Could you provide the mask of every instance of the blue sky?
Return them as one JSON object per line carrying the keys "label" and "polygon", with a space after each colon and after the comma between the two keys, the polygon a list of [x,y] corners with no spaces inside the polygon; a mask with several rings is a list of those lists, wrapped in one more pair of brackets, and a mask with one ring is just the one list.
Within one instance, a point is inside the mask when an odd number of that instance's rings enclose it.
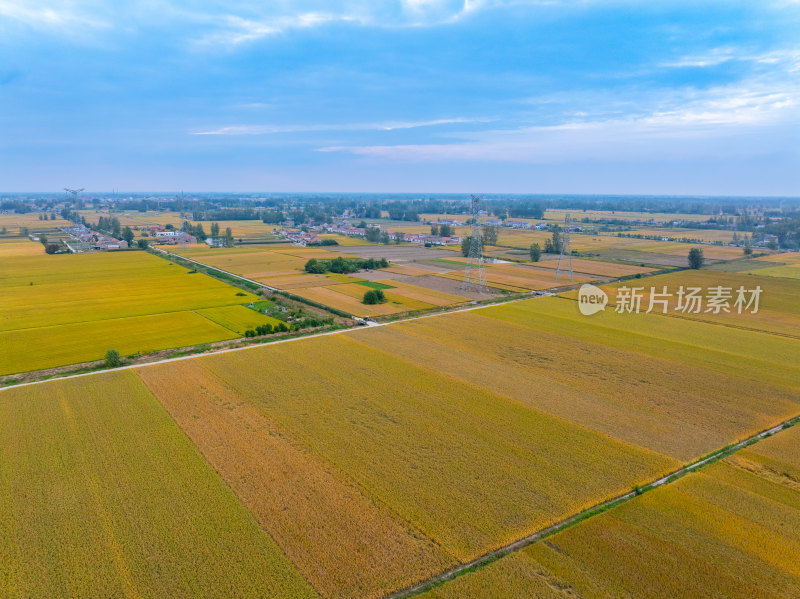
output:
{"label": "blue sky", "polygon": [[0,0],[0,191],[54,191],[66,186],[137,191],[358,191],[759,195],[800,195],[800,0],[763,0],[742,2],[688,1],[520,0],[182,1]]}

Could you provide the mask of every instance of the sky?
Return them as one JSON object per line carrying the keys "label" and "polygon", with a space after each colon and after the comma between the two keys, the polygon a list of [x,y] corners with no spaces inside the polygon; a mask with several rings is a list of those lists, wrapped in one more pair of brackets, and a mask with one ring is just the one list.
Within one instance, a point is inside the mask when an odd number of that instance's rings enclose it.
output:
{"label": "sky", "polygon": [[83,187],[90,191],[165,191],[583,193],[714,195],[800,195],[800,0],[717,1],[709,0],[260,0],[175,1],[143,0],[0,0],[0,191],[57,191],[65,187]]}

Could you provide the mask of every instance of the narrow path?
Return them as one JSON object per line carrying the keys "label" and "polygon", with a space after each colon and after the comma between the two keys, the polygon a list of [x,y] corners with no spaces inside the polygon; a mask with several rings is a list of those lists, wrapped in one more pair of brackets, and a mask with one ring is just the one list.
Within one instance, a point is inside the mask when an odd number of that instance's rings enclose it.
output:
{"label": "narrow path", "polygon": [[451,568],[433,577],[401,590],[388,595],[383,599],[404,599],[438,586],[451,580],[468,571],[483,567],[507,555],[521,550],[536,542],[582,521],[597,515],[626,502],[645,492],[670,483],[713,462],[717,461],[793,425],[800,423],[800,414],[772,427],[733,444],[720,449],[671,473],[635,489],[606,500],[500,548],[488,552],[469,562]]}

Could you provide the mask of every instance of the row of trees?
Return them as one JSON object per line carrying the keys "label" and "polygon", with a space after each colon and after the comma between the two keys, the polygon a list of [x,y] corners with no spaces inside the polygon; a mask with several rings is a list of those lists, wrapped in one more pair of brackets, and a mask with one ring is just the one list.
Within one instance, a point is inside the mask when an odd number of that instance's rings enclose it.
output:
{"label": "row of trees", "polygon": [[332,260],[321,260],[313,258],[308,260],[304,267],[306,272],[316,274],[322,274],[329,272],[340,274],[346,274],[355,272],[365,269],[372,270],[389,267],[389,262],[384,258],[379,259],[369,258],[365,259],[357,258],[352,258],[346,259],[342,257],[338,257]]}
{"label": "row of trees", "polygon": [[456,230],[454,226],[447,224],[436,225],[432,223],[430,231],[432,236],[450,237],[456,235]]}
{"label": "row of trees", "polygon": [[245,331],[245,337],[253,337],[262,336],[275,333],[291,331],[291,326],[283,322],[278,322],[278,324],[274,325],[268,323],[258,326],[254,329],[249,329]]}

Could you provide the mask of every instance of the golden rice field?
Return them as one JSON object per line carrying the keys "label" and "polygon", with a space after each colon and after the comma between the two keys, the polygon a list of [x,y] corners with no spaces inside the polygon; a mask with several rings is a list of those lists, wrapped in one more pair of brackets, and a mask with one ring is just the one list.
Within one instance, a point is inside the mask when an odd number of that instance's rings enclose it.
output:
{"label": "golden rice field", "polygon": [[244,334],[218,320],[206,318],[192,311],[179,311],[170,313],[120,318],[115,318],[52,326],[44,326],[0,332],[0,374],[19,373],[103,359],[107,349],[114,348],[122,355],[145,354],[164,349],[216,342],[240,337]]}
{"label": "golden rice field", "polygon": [[[665,487],[659,488],[558,534],[422,595],[427,599],[445,599],[468,596],[482,596],[483,591],[491,588],[491,596],[581,597],[585,596],[686,597],[714,596],[727,597],[794,597],[800,593],[800,481],[786,472],[785,458],[797,466],[800,435],[796,426]],[[751,468],[750,457],[771,454],[774,468]]]}
{"label": "golden rice field", "polygon": [[572,209],[546,209],[545,214],[545,219],[559,221],[563,222],[566,214],[570,214],[571,218],[574,222],[579,222],[584,218],[589,218],[593,220],[602,219],[656,221],[672,221],[679,220],[700,222],[708,219],[710,215],[696,214],[688,214],[670,213],[613,211]]}
{"label": "golden rice field", "polygon": [[[673,295],[668,300],[667,314],[683,318],[713,322],[739,327],[750,328],[800,338],[800,302],[797,298],[800,291],[800,280],[743,273],[735,273],[712,270],[686,270],[640,280],[630,280],[610,286],[609,304],[614,304],[615,298],[621,306],[623,301],[619,299],[619,288],[625,287],[629,289],[640,288],[642,312],[650,308],[651,288],[658,294],[667,293]],[[677,310],[679,289],[682,285],[687,292],[689,288],[699,288],[704,300],[698,313],[693,307],[683,311]],[[737,290],[743,287],[746,292],[744,301],[749,302],[750,296],[749,291],[760,287],[762,291],[759,296],[757,313],[753,313],[754,304],[746,310],[747,302],[743,305],[741,314],[736,306]],[[718,312],[708,301],[710,290],[723,287],[726,298],[727,313],[722,307]],[[654,302],[653,309],[658,312],[663,311],[663,305]],[[569,292],[569,297],[576,297],[578,292]],[[631,318],[635,318],[637,314],[627,314]],[[614,310],[611,305],[606,310]]]}
{"label": "golden rice field", "polygon": [[5,597],[208,597],[211,588],[216,596],[265,597],[318,597],[311,586],[156,400],[133,371],[121,371],[3,391],[0,396],[0,453],[3,457],[0,497],[0,593]]}
{"label": "golden rice field", "polygon": [[254,329],[258,326],[268,324],[274,326],[278,325],[281,321],[262,313],[256,311],[242,305],[233,305],[214,308],[210,308],[197,310],[196,313],[205,318],[221,326],[242,336],[249,329]]}
{"label": "golden rice field", "polygon": [[[339,468],[297,440],[263,410],[196,360],[184,362],[179,369],[167,364],[141,369],[139,374],[208,461],[237,494],[263,527],[324,597],[375,597],[408,585],[421,577],[432,575],[455,563],[441,548],[384,504],[376,502]],[[195,391],[189,396],[183,390],[185,380],[199,381]]]}
{"label": "golden rice field", "polygon": [[251,294],[238,295],[239,290],[199,273],[192,274],[184,268],[144,252],[129,252],[55,255],[18,253],[17,244],[0,244],[0,253],[8,249],[15,253],[12,259],[0,259],[0,335],[3,351],[0,355],[0,375],[100,359],[110,347],[127,354],[216,341],[238,337],[236,329],[231,330],[197,314],[193,310],[239,305],[256,298]]}
{"label": "golden rice field", "polygon": [[605,312],[589,317],[580,315],[574,301],[550,297],[425,319],[352,333],[352,338],[403,359],[418,362],[466,384],[479,385],[535,409],[576,422],[598,432],[678,459],[685,462],[800,413],[800,356],[794,339],[687,320],[669,319],[653,315],[628,316]]}
{"label": "golden rice field", "polygon": [[63,219],[59,216],[54,220],[39,220],[39,213],[34,212],[22,214],[0,214],[0,229],[5,227],[9,236],[14,235],[20,235],[20,227],[27,227],[32,233],[41,229],[48,229],[67,226],[71,225],[72,223]]}
{"label": "golden rice field", "polygon": [[[377,504],[385,506],[433,540],[451,559],[466,560],[514,539],[676,465],[673,459],[608,437],[480,387],[469,385],[438,373],[427,364],[409,361],[376,349],[360,341],[369,330],[354,334],[327,336],[202,358],[199,363],[237,393],[236,406],[244,399],[270,418],[288,435],[333,463]],[[175,363],[169,366],[180,377],[187,364]]]}
{"label": "golden rice field", "polygon": [[[214,587],[223,595],[286,597],[319,596],[333,599],[381,597],[530,534],[585,508],[670,472],[685,462],[800,413],[800,358],[794,338],[695,320],[604,312],[585,318],[571,298],[547,297],[222,353],[0,392],[0,455],[10,455],[11,465],[0,478],[0,534],[14,542],[0,545],[0,580],[12,580],[20,596],[76,595],[101,596],[135,593],[142,596],[192,596]],[[742,572],[760,569],[742,593],[773,580],[776,594],[792,591],[797,583],[797,475],[800,468],[796,427],[696,473],[433,590],[429,597],[591,595],[651,595],[662,585],[672,593],[689,575],[669,577],[695,555],[697,586],[709,577],[719,594],[734,592]],[[234,310],[214,305],[192,314],[216,327],[202,312],[235,321]],[[332,287],[364,287],[339,280]],[[44,468],[30,456],[47,455]],[[2,491],[27,488],[27,496]]]}

